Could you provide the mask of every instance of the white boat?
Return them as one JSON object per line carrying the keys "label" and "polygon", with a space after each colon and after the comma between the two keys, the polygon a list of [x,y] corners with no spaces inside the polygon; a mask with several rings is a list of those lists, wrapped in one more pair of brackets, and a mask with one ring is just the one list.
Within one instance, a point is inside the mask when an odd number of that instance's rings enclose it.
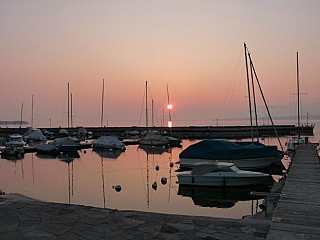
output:
{"label": "white boat", "polygon": [[25,139],[28,141],[45,141],[47,140],[46,137],[45,137],[40,129],[32,128],[28,129],[28,130],[25,135]]}
{"label": "white boat", "polygon": [[15,146],[16,147],[23,147],[27,144],[26,143],[23,139],[23,136],[19,134],[13,134],[9,136],[9,141],[4,145],[7,147]]}
{"label": "white boat", "polygon": [[126,148],[124,143],[123,143],[115,136],[102,136],[97,139],[93,141],[92,140],[92,145],[95,150],[95,148],[104,149],[120,149],[124,150]]}
{"label": "white boat", "polygon": [[178,174],[179,185],[205,186],[225,187],[234,186],[243,186],[271,184],[273,182],[273,178],[268,174],[258,172],[239,170],[235,165],[231,163],[221,162],[211,163],[204,162],[195,164],[192,171],[188,171]]}
{"label": "white boat", "polygon": [[156,131],[148,131],[145,135],[140,138],[139,144],[142,145],[160,146],[167,146],[169,143],[168,139],[167,139],[161,135]]}

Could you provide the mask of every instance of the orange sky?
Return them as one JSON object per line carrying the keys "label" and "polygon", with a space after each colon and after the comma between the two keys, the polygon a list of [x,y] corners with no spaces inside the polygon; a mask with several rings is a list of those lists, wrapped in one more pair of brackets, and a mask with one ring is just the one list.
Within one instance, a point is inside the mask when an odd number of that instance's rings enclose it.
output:
{"label": "orange sky", "polygon": [[143,100],[145,81],[148,81],[150,98],[154,99],[158,122],[161,117],[163,108],[166,103],[166,83],[169,87],[170,97],[174,105],[173,116],[176,125],[188,124],[195,125],[210,124],[218,118],[237,116],[247,117],[247,109],[245,70],[243,52],[243,41],[247,42],[266,97],[274,115],[288,115],[293,112],[291,108],[293,97],[289,94],[295,92],[296,64],[296,51],[299,50],[300,66],[301,91],[308,93],[304,97],[310,116],[320,114],[319,84],[320,48],[318,42],[320,35],[318,16],[320,2],[316,0],[306,2],[289,0],[281,1],[165,1],[35,1],[2,0],[0,12],[0,57],[1,95],[0,120],[19,120],[21,103],[24,103],[24,120],[31,121],[31,96],[34,95],[34,126],[39,127],[48,126],[51,118],[53,126],[65,125],[67,121],[67,85],[69,81],[73,97],[74,125],[99,126],[100,122],[101,91],[102,79],[106,79],[105,108],[105,125],[116,126],[139,125],[140,114]]}

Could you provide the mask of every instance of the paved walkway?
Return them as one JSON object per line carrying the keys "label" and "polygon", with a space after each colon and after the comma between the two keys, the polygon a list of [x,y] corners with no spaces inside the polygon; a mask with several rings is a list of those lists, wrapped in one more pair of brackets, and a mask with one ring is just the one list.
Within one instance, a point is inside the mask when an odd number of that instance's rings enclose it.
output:
{"label": "paved walkway", "polygon": [[123,211],[90,207],[86,206],[51,203],[38,201],[26,198],[16,194],[9,194],[5,195],[0,195],[0,239],[111,239],[115,240],[134,239],[197,239],[230,240],[238,239],[247,240],[264,240],[270,226],[270,221],[258,219],[227,219],[204,217],[183,216],[133,211]]}
{"label": "paved walkway", "polygon": [[300,145],[295,155],[282,191],[282,195],[279,200],[274,212],[270,229],[267,236],[267,240],[286,239],[311,239],[313,240],[320,239],[320,166],[317,152],[314,144],[309,144],[307,145]]}

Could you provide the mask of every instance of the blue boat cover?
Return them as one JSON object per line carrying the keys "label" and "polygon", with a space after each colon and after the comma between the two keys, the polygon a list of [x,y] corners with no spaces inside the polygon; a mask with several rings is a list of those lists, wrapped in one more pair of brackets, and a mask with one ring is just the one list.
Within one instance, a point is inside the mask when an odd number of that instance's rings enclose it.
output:
{"label": "blue boat cover", "polygon": [[276,146],[267,146],[261,143],[257,142],[232,142],[227,140],[219,139],[206,139],[202,141],[195,144],[191,145],[180,153],[179,158],[196,158],[200,159],[221,160],[243,159],[252,158],[262,158],[274,156],[279,156],[279,152]]}

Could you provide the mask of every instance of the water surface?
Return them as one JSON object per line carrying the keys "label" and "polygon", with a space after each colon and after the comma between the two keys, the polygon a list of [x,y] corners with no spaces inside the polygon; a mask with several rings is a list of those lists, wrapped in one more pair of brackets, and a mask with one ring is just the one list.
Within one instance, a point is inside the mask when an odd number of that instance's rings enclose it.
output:
{"label": "water surface", "polygon": [[[40,156],[34,153],[26,153],[23,159],[14,161],[0,158],[0,188],[7,193],[19,193],[39,200],[52,202],[78,204],[124,210],[136,210],[176,214],[220,217],[237,218],[256,212],[258,202],[250,200],[250,189],[229,189],[225,190],[214,188],[201,188],[179,187],[177,180],[177,171],[180,165],[174,164],[172,168],[169,164],[179,162],[178,156],[181,151],[195,141],[183,140],[183,148],[162,149],[142,149],[135,145],[127,146],[126,152],[98,152],[88,149],[80,151],[77,157],[63,157],[51,158]],[[118,193],[113,187],[120,184],[122,190]],[[160,182],[164,176],[168,180],[165,185]],[[152,188],[153,182],[157,182],[157,189]]]}

